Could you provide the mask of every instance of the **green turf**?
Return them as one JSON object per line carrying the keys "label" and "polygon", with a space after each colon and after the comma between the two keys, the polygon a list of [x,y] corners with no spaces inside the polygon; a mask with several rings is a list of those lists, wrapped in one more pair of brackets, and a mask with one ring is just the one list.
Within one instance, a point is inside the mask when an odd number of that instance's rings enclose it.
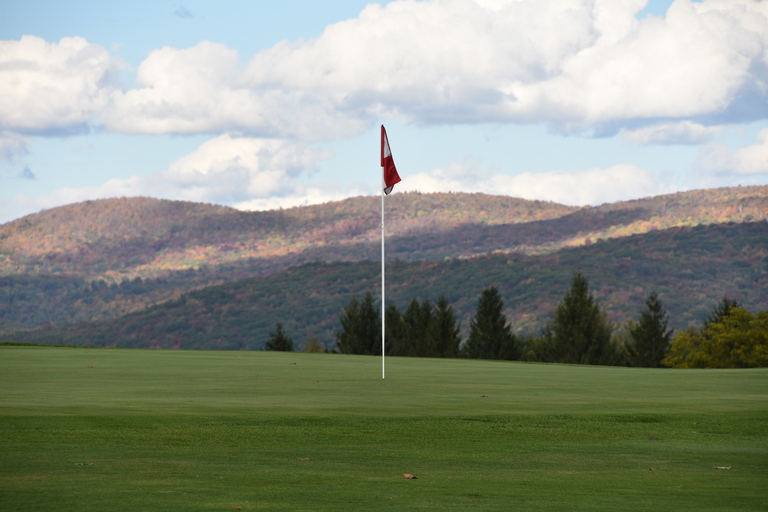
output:
{"label": "green turf", "polygon": [[463,360],[388,358],[386,380],[381,380],[381,360],[373,357],[257,352],[218,352],[2,347],[0,351],[0,511],[92,511],[267,510],[285,511],[450,510],[546,510],[763,511],[768,506],[768,370],[659,370],[527,364]]}

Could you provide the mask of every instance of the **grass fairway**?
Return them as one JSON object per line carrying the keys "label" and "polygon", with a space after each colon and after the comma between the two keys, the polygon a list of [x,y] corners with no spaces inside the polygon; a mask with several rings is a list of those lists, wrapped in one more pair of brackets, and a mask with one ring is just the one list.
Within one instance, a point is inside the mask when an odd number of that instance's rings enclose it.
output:
{"label": "grass fairway", "polygon": [[0,346],[0,511],[268,511],[542,510],[764,511],[768,506],[768,370],[681,371],[404,358],[388,358],[386,380],[381,380],[379,358],[316,354],[88,349]]}

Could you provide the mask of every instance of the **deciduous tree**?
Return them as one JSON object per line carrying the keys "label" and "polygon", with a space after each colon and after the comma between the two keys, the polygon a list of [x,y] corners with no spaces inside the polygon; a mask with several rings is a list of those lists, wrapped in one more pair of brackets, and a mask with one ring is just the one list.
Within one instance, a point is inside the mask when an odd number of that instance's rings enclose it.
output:
{"label": "deciduous tree", "polygon": [[732,307],[720,322],[706,324],[701,330],[691,327],[675,336],[670,349],[662,363],[666,366],[677,368],[747,368],[768,366],[768,312],[761,312],[753,315],[743,308]]}
{"label": "deciduous tree", "polygon": [[317,337],[313,337],[308,340],[305,350],[306,353],[327,353],[327,348],[321,343]]}

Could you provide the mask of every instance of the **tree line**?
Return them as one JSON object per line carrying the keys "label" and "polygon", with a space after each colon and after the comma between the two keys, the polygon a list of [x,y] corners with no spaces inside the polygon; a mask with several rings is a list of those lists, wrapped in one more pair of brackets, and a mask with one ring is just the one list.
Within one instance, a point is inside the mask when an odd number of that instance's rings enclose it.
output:
{"label": "tree line", "polygon": [[[456,357],[617,366],[694,368],[740,368],[768,366],[768,311],[751,314],[736,300],[725,297],[714,307],[701,328],[689,327],[676,335],[669,325],[668,313],[655,290],[651,290],[639,314],[639,318],[618,326],[613,324],[590,290],[588,279],[580,270],[572,276],[571,285],[555,309],[553,318],[537,336],[517,336],[503,313],[503,299],[494,285],[482,290],[475,314],[470,322],[468,338],[463,343],[460,323],[443,294],[435,301],[413,299],[402,314],[392,303],[385,310],[385,355],[420,357]],[[369,291],[361,300],[354,296],[340,314],[335,346],[330,351],[346,354],[381,355],[381,314]],[[271,333],[266,350],[293,350],[293,342],[278,322],[276,332]],[[308,345],[307,351],[317,352],[328,350],[314,339]]]}

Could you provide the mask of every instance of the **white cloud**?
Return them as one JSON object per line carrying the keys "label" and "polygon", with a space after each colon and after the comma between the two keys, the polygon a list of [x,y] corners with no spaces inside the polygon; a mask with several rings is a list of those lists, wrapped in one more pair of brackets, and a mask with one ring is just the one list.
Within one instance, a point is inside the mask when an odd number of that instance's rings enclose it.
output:
{"label": "white cloud", "polygon": [[99,45],[91,44],[81,37],[64,37],[57,43],[49,43],[36,36],[26,35],[17,41],[0,41],[0,129],[22,133],[68,133],[80,131],[96,119],[109,102],[109,96],[117,84],[117,76],[124,64]]}
{"label": "white cloud", "polygon": [[768,5],[750,0],[710,0],[702,3],[679,0],[671,6],[666,19],[651,16],[639,21],[634,16],[646,3],[641,0],[618,2],[614,0],[564,0],[479,3],[469,0],[394,2],[384,7],[371,3],[357,18],[329,26],[319,38],[294,44],[285,42],[257,54],[247,65],[248,82],[254,86],[280,87],[292,90],[321,91],[341,108],[359,111],[360,115],[395,114],[420,123],[497,121],[519,123],[548,121],[565,130],[615,131],[629,119],[734,118],[762,115],[758,112],[745,113],[738,102],[744,97],[765,103],[768,93]]}
{"label": "white cloud", "polygon": [[700,144],[708,142],[716,135],[724,131],[725,126],[704,126],[700,124],[689,121],[682,121],[678,122],[671,122],[656,124],[636,129],[623,129],[620,134],[623,139],[631,143],[642,145],[661,144],[659,145],[682,144]]}
{"label": "white cloud", "polygon": [[694,165],[694,170],[705,175],[719,174],[724,175],[743,175],[747,176],[768,175],[768,128],[764,128],[758,132],[756,143],[731,151],[727,146],[720,144],[714,144],[703,147]]}
{"label": "white cloud", "polygon": [[185,134],[234,132],[238,131],[259,136],[296,138],[302,140],[320,140],[355,134],[363,130],[365,125],[358,119],[339,111],[331,99],[313,92],[249,83],[240,65],[238,52],[221,44],[205,41],[185,50],[167,47],[153,51],[139,66],[137,80],[138,88],[113,94],[113,103],[104,116],[106,128],[118,133]]}
{"label": "white cloud", "polygon": [[[737,108],[731,111],[739,96],[759,90],[759,101],[765,102],[768,77],[765,65],[768,47],[768,5],[750,0],[692,3],[686,0],[678,0],[669,8],[666,19],[647,17],[621,39],[599,40],[593,45],[571,56],[564,62],[563,72],[547,81],[520,87],[522,97],[530,99],[514,109],[555,120],[560,117],[565,128],[583,128],[603,124],[610,130],[610,124],[629,119],[680,118],[704,118],[711,116],[737,119],[745,114]],[[761,115],[754,111],[749,115]]]}
{"label": "white cloud", "polygon": [[[97,197],[141,195],[216,202],[256,209],[322,202],[350,194],[328,184],[305,185],[296,177],[308,175],[324,154],[297,143],[360,135],[382,116],[419,124],[547,123],[556,131],[615,135],[635,144],[704,144],[727,125],[768,117],[768,3],[751,0],[675,0],[665,17],[635,18],[646,0],[396,0],[383,7],[372,2],[355,18],[330,25],[318,38],[280,43],[243,60],[236,50],[208,40],[185,49],[157,48],[137,67],[136,86],[125,90],[117,81],[124,64],[107,50],[76,36],[49,43],[35,36],[0,42],[0,159],[10,162],[24,161],[30,137],[66,135],[98,126],[119,134],[239,134],[218,136],[157,174],[109,181],[87,189],[63,189],[43,198],[18,197],[9,201],[21,211]],[[570,173],[562,171],[507,176],[478,171],[475,162],[467,161],[407,178],[407,186],[424,191],[473,190],[578,204],[593,204],[670,191],[647,170],[625,164]],[[722,174],[754,177],[765,175],[767,136],[763,131],[755,144],[733,151],[718,145],[705,146],[695,167],[703,175]]]}
{"label": "white cloud", "polygon": [[471,158],[467,158],[460,162],[452,162],[448,167],[431,170],[427,172],[409,175],[406,180],[396,186],[396,191],[415,191],[427,193],[438,192],[485,192],[492,187],[493,175],[480,169],[477,162]]}
{"label": "white cloud", "polygon": [[548,200],[570,205],[596,205],[651,196],[672,191],[672,187],[656,182],[652,172],[633,165],[621,164],[605,168],[594,168],[577,172],[553,171],[538,174],[526,173],[511,177],[504,176],[500,178],[506,183],[505,190],[518,191],[517,195],[530,199]]}
{"label": "white cloud", "polygon": [[301,175],[312,174],[319,160],[331,155],[297,144],[283,141],[222,135],[205,143],[196,150],[172,163],[168,170],[151,177],[154,182],[180,198],[199,201],[221,202],[227,204],[239,203],[257,198],[278,197],[293,193],[296,179]]}
{"label": "white cloud", "polygon": [[512,80],[534,83],[557,73],[566,56],[591,44],[595,38],[591,31],[589,10],[574,8],[564,2],[478,2],[467,0],[454,0],[449,2],[429,1],[420,2],[398,1],[383,7],[372,3],[356,18],[329,26],[319,38],[296,44],[284,42],[258,54],[246,65],[250,83],[299,90],[315,90],[333,98],[342,110],[359,111],[361,115],[396,114],[422,122],[473,122],[499,119],[499,107],[514,99],[507,94],[506,87]]}
{"label": "white cloud", "polygon": [[734,164],[734,171],[739,174],[768,174],[768,128],[763,128],[758,134],[756,143],[736,150],[733,156]]}
{"label": "white cloud", "polygon": [[79,188],[63,188],[41,197],[16,196],[9,199],[0,210],[0,221],[11,219],[46,208],[97,198],[143,196],[233,205],[242,209],[262,209],[274,206],[292,206],[339,199],[348,195],[317,185],[306,187],[298,178],[313,173],[319,159],[330,157],[329,153],[294,143],[283,141],[222,135],[206,142],[193,152],[175,161],[166,170],[146,176],[135,176],[125,179],[111,179],[98,186]]}
{"label": "white cloud", "polygon": [[362,195],[367,195],[371,191],[349,190],[341,190],[336,184],[315,184],[309,187],[299,183],[294,185],[293,189],[290,193],[280,196],[261,197],[247,200],[230,205],[241,210],[250,211],[273,210],[273,209],[312,205],[341,200],[350,197]]}
{"label": "white cloud", "polygon": [[560,171],[556,170],[542,173],[523,173],[513,176],[480,170],[471,159],[460,162],[455,162],[443,169],[438,169],[411,176],[398,187],[403,191],[438,192],[481,192],[491,194],[500,194],[534,200],[545,200],[571,205],[594,205],[632,199],[670,192],[674,190],[672,186],[658,183],[651,172],[633,165],[616,165],[606,168],[596,168],[575,172]]}
{"label": "white cloud", "polygon": [[[645,6],[645,0],[423,0],[397,0],[383,7],[372,2],[355,18],[330,25],[319,37],[295,42],[284,41],[242,63],[236,50],[207,40],[185,50],[167,47],[154,50],[137,69],[137,87],[123,92],[113,86],[121,64],[103,48],[76,37],[49,44],[34,36],[0,43],[0,129],[31,132],[76,129],[101,120],[109,130],[120,133],[181,134],[240,132],[252,136],[323,140],[360,134],[378,117],[393,116],[420,123],[547,122],[563,131],[586,131],[611,135],[642,120],[672,127],[684,121],[696,126],[733,123],[765,117],[768,100],[768,3],[751,0],[675,0],[665,18],[650,16],[638,21],[634,16]],[[706,135],[689,127],[682,140],[698,141]],[[633,137],[652,140],[655,135],[637,131]]]}

